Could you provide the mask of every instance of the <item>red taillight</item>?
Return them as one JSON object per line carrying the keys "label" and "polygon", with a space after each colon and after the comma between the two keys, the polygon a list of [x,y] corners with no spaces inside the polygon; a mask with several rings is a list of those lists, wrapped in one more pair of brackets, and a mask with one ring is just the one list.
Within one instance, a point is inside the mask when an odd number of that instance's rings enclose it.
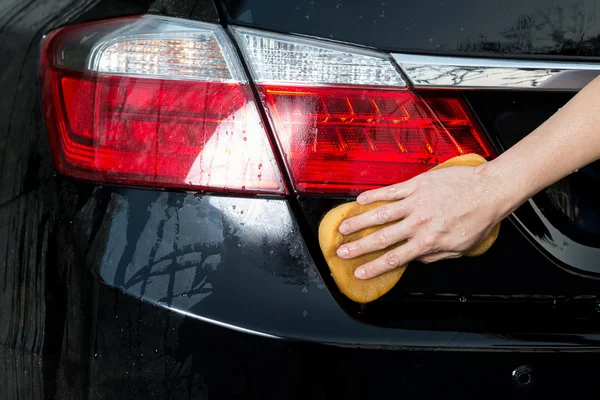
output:
{"label": "red taillight", "polygon": [[292,177],[297,192],[332,192],[353,193],[406,180],[448,159],[461,154],[476,153],[486,157],[491,156],[489,146],[469,116],[461,99],[453,96],[435,97],[428,98],[427,103],[415,93],[404,90],[329,87],[316,88],[264,85],[261,88],[265,103]]}
{"label": "red taillight", "polygon": [[[143,16],[90,23],[61,29],[52,33],[43,42],[40,68],[44,114],[54,159],[59,172],[65,175],[101,182],[198,190],[281,194],[286,192],[274,152],[244,71],[232,45],[220,26],[155,16]],[[257,88],[296,193],[321,193],[352,194],[406,180],[452,157],[466,153],[476,153],[488,158],[493,156],[492,150],[460,95],[431,91],[422,96],[411,91],[387,54],[309,39],[269,33],[243,28],[233,28]]]}
{"label": "red taillight", "polygon": [[[58,171],[66,175],[94,181],[187,189],[240,191],[262,193],[285,193],[284,188],[270,143],[248,86],[228,73],[236,59],[227,59],[216,38],[208,36],[215,33],[204,28],[196,41],[190,40],[195,27],[187,28],[180,38],[168,38],[174,33],[171,25],[171,31],[152,41],[146,39],[134,40],[127,36],[126,44],[118,47],[101,44],[96,52],[109,51],[115,53],[100,59],[96,66],[91,62],[81,71],[74,72],[69,64],[70,58],[55,60],[63,47],[72,52],[77,52],[77,45],[68,47],[60,30],[46,41],[43,49],[42,74],[42,97],[47,128]],[[152,30],[161,24],[154,18],[123,21],[128,26],[147,23]],[[68,29],[66,37],[73,37],[94,31],[94,25]],[[198,61],[198,54],[207,56]]]}
{"label": "red taillight", "polygon": [[460,95],[455,95],[439,93],[432,91],[425,95],[424,99],[433,111],[441,124],[454,139],[465,154],[468,153],[475,153],[487,158],[491,158],[494,154],[489,143],[476,120],[470,111],[468,106]]}
{"label": "red taillight", "polygon": [[415,176],[452,157],[468,153],[476,153],[487,158],[492,157],[492,150],[460,95],[432,91],[422,96],[410,90],[388,54],[310,39],[269,33],[247,28],[233,28],[237,39],[248,63],[295,189],[297,193],[323,193],[350,194],[403,181]]}

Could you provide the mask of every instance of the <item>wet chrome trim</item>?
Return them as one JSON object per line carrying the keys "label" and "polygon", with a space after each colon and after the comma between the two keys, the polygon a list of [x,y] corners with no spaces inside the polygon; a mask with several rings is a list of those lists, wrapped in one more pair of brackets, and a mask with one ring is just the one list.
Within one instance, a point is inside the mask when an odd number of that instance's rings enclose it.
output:
{"label": "wet chrome trim", "polygon": [[402,54],[391,54],[408,79],[417,88],[477,89],[561,90],[570,91],[580,90],[588,83],[600,74],[600,63],[587,63],[511,60],[475,58],[430,56]]}
{"label": "wet chrome trim", "polygon": [[212,324],[228,329],[247,334],[268,338],[273,339],[284,339],[281,337],[262,332],[242,327],[213,319],[196,314],[173,307],[159,304],[158,305],[180,314],[184,315],[191,318],[200,320],[207,323]]}

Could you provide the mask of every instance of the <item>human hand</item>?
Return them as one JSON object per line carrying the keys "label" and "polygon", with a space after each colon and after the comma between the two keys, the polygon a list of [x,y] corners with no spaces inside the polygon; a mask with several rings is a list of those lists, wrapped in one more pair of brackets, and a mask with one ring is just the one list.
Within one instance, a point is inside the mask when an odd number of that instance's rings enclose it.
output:
{"label": "human hand", "polygon": [[406,241],[405,243],[389,251],[381,257],[363,265],[355,271],[356,278],[367,279],[379,275],[415,259],[427,263],[443,259],[460,257],[479,244],[490,233],[494,226],[512,210],[512,203],[507,197],[508,193],[501,190],[502,184],[494,175],[487,173],[487,166],[458,166],[428,171],[408,181],[387,187],[364,192],[356,199],[359,204],[367,204],[383,200],[397,200],[392,203],[379,207],[361,215],[349,218],[340,225],[339,232],[346,235],[370,227],[398,221],[359,240],[342,245],[336,252],[339,257],[348,259],[386,248],[392,245]]}

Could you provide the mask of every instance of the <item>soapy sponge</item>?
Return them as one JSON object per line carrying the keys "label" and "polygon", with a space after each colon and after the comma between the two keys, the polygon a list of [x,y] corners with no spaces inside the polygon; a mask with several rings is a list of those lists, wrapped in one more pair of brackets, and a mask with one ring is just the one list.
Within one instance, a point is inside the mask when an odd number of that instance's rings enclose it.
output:
{"label": "soapy sponge", "polygon": [[[343,259],[337,256],[336,251],[341,244],[357,240],[396,222],[371,227],[349,235],[342,235],[338,229],[341,222],[348,218],[362,214],[370,210],[391,202],[381,201],[366,205],[361,205],[356,202],[343,204],[329,211],[321,221],[318,234],[320,246],[335,282],[340,290],[349,298],[355,302],[366,303],[373,301],[387,293],[399,280],[406,269],[408,264],[398,267],[379,276],[365,280],[360,280],[354,276],[354,271],[360,266],[381,256],[390,250],[401,245],[403,243],[396,244],[385,249],[371,253],[352,259]],[[476,166],[487,162],[484,158],[475,154],[468,154],[453,158],[433,168],[436,169],[454,166]],[[481,255],[489,249],[498,237],[500,225],[499,223],[486,238],[466,255],[470,257]]]}

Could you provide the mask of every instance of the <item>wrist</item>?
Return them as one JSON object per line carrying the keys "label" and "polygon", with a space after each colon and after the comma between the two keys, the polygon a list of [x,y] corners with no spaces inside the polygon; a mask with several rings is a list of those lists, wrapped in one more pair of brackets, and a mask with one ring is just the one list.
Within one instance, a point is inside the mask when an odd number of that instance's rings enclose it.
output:
{"label": "wrist", "polygon": [[488,205],[493,212],[492,217],[495,223],[499,222],[510,214],[530,197],[521,183],[521,177],[516,177],[513,169],[505,165],[502,159],[498,158],[474,168],[475,172],[478,176],[481,183],[484,187],[484,195],[490,199]]}

